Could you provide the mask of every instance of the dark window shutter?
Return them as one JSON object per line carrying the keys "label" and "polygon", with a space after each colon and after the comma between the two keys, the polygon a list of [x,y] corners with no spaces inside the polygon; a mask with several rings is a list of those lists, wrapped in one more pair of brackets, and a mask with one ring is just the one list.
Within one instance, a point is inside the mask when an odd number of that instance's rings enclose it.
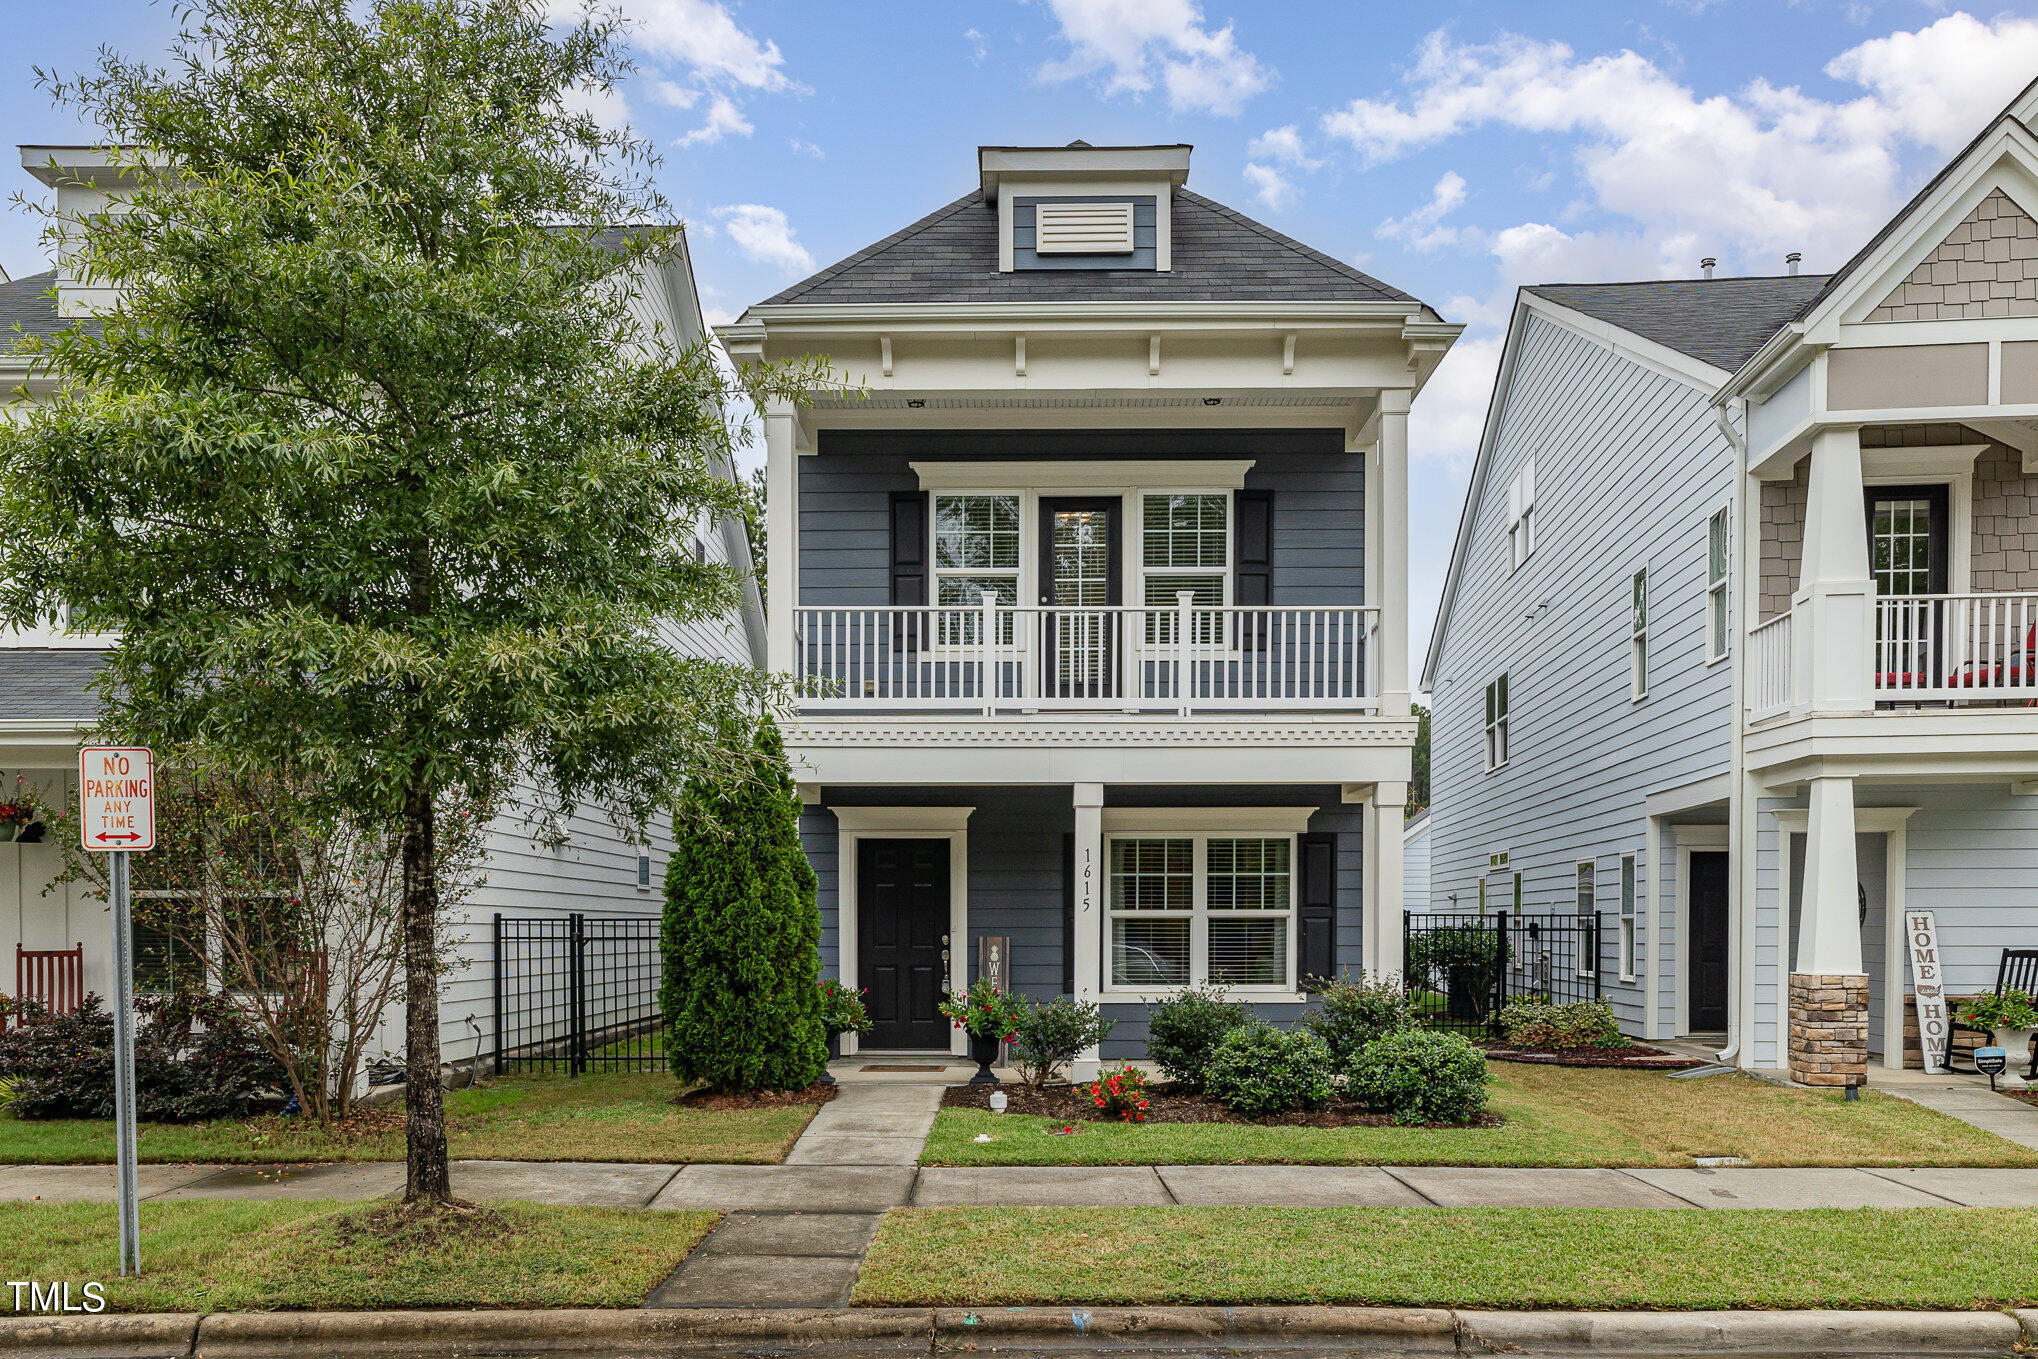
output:
{"label": "dark window shutter", "polygon": [[[1239,490],[1234,496],[1234,566],[1233,603],[1242,607],[1258,607],[1271,605],[1273,491],[1262,490]],[[1264,622],[1247,622],[1242,627],[1241,645],[1247,649],[1265,649],[1270,631]]]}
{"label": "dark window shutter", "polygon": [[1076,884],[1075,875],[1075,838],[1073,833],[1065,833],[1062,838],[1063,882],[1062,926],[1062,993],[1069,995],[1075,995],[1075,980],[1074,949]]}
{"label": "dark window shutter", "polygon": [[1301,871],[1298,946],[1298,974],[1305,988],[1309,978],[1333,979],[1335,975],[1336,873],[1337,835],[1312,833],[1300,836],[1298,844]]}
{"label": "dark window shutter", "polygon": [[[905,606],[925,606],[929,601],[928,541],[928,496],[923,492],[901,492],[890,496],[890,604]],[[918,649],[920,642],[916,632],[922,616],[902,614],[893,618],[892,637],[894,650]]]}

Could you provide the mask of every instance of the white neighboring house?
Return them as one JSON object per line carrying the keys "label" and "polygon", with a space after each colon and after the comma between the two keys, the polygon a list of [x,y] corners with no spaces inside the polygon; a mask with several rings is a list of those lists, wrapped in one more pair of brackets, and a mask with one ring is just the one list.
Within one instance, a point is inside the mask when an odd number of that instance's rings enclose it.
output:
{"label": "white neighboring house", "polygon": [[1405,822],[1402,831],[1402,869],[1404,910],[1414,913],[1426,913],[1432,910],[1430,860],[1430,813],[1426,808],[1421,814]]}
{"label": "white neighboring house", "polygon": [[[1729,1061],[1828,1085],[1860,1080],[1868,1063],[1919,1063],[1901,921],[1907,908],[1935,912],[1949,994],[1991,990],[2006,950],[2038,947],[2038,613],[2038,88],[2027,88],[1835,274],[1721,279],[1528,287],[1517,301],[1425,671],[1434,703],[1435,891],[1556,912],[1588,899],[1614,919],[1596,959],[1626,1030],[1644,1037],[1711,1036]],[[1791,997],[1822,989],[1841,1004],[1836,1025],[1808,1025]]]}
{"label": "white neighboring house", "polygon": [[[491,1050],[494,1039],[493,916],[646,916],[662,910],[662,882],[671,842],[669,825],[654,825],[649,844],[630,844],[599,815],[581,812],[568,819],[566,841],[556,848],[534,842],[525,820],[531,790],[521,788],[487,831],[483,884],[451,922],[455,941],[441,997],[441,1038],[446,1061],[464,1061]],[[78,734],[94,720],[97,699],[87,689],[112,638],[46,630],[0,636],[0,798],[7,795],[17,774],[33,780],[53,803],[75,802]],[[105,905],[78,892],[41,893],[61,866],[54,844],[0,844],[0,993],[13,994],[20,951],[82,949],[82,987],[103,997],[112,993],[110,919]],[[94,291],[75,287],[59,267],[0,286],[0,418],[11,418],[24,388],[30,401],[48,394],[52,378],[7,353],[22,336],[90,322]],[[686,653],[756,664],[764,654],[764,619],[754,581],[748,581],[749,544],[740,519],[698,525],[694,549],[707,559],[743,564],[747,573],[741,616],[670,631],[670,645]],[[646,266],[634,304],[644,321],[690,342],[704,335],[702,314],[684,240],[661,264]],[[105,200],[92,189],[74,185],[105,163],[99,152],[81,147],[23,146],[21,161],[30,174],[56,190],[60,209],[86,212]],[[143,987],[160,983],[173,963],[164,939],[140,939],[138,965]],[[386,1050],[401,1049],[400,1002],[385,1022],[381,1037]]]}

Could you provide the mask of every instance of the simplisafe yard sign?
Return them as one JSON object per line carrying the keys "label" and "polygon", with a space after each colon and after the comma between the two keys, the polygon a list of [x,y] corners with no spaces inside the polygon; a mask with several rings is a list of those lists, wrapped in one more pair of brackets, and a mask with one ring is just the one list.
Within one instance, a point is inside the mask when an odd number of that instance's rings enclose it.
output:
{"label": "simplisafe yard sign", "polygon": [[107,879],[113,919],[115,1002],[114,1006],[115,1084],[120,1265],[123,1277],[140,1275],[134,1043],[133,939],[128,855],[155,848],[154,786],[151,751],[146,748],[86,747],[80,753],[80,834],[84,849],[107,854]]}
{"label": "simplisafe yard sign", "polygon": [[84,849],[98,851],[146,851],[155,848],[154,787],[151,750],[144,748],[86,747],[80,754],[81,836]]}

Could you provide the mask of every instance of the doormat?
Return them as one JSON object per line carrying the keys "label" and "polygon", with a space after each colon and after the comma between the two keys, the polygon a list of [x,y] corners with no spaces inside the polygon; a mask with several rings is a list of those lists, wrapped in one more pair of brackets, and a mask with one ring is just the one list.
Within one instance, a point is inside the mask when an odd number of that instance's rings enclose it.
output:
{"label": "doormat", "polygon": [[946,1066],[939,1064],[868,1064],[860,1067],[859,1071],[868,1072],[918,1073],[937,1073],[945,1070]]}

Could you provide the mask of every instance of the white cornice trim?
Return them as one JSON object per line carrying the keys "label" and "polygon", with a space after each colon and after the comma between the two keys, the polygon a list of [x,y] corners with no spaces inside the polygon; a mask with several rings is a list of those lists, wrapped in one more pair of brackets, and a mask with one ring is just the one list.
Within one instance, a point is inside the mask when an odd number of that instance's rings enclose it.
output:
{"label": "white cornice trim", "polygon": [[1006,489],[1017,487],[1037,489],[1118,489],[1154,486],[1240,489],[1254,460],[1181,461],[1177,460],[1087,462],[1064,461],[910,462],[923,490]]}
{"label": "white cornice trim", "polygon": [[1233,302],[1211,301],[1124,301],[1090,300],[1022,303],[805,303],[761,304],[750,307],[737,322],[716,329],[727,340],[740,340],[760,334],[765,327],[795,325],[863,330],[877,324],[900,325],[947,321],[1032,323],[1042,325],[1068,321],[1169,322],[1211,321],[1269,323],[1311,321],[1411,328],[1411,333],[1427,339],[1454,339],[1464,326],[1436,319],[1421,302],[1296,300]]}
{"label": "white cornice trim", "polygon": [[855,806],[851,807],[831,807],[838,821],[838,829],[845,832],[964,831],[975,807],[933,806]]}
{"label": "white cornice trim", "polygon": [[[1909,819],[1918,809],[1914,807],[1858,807],[1854,809],[1855,830],[1859,833],[1888,833],[1903,828]],[[1788,834],[1803,834],[1808,832],[1808,809],[1778,809],[1772,813],[1779,831]]]}
{"label": "white cornice trim", "polygon": [[1580,334],[1632,363],[1711,393],[1730,377],[1728,371],[1612,324],[1526,291],[1521,302],[1527,309],[1560,326]]}
{"label": "white cornice trim", "polygon": [[1101,812],[1104,833],[1230,831],[1298,834],[1306,831],[1309,819],[1317,809],[1310,807],[1188,807],[1158,808],[1104,807]]}
{"label": "white cornice trim", "polygon": [[1865,476],[1876,477],[1971,473],[1975,460],[1990,446],[1986,444],[1915,446],[1890,446],[1861,449],[1862,470]]}

